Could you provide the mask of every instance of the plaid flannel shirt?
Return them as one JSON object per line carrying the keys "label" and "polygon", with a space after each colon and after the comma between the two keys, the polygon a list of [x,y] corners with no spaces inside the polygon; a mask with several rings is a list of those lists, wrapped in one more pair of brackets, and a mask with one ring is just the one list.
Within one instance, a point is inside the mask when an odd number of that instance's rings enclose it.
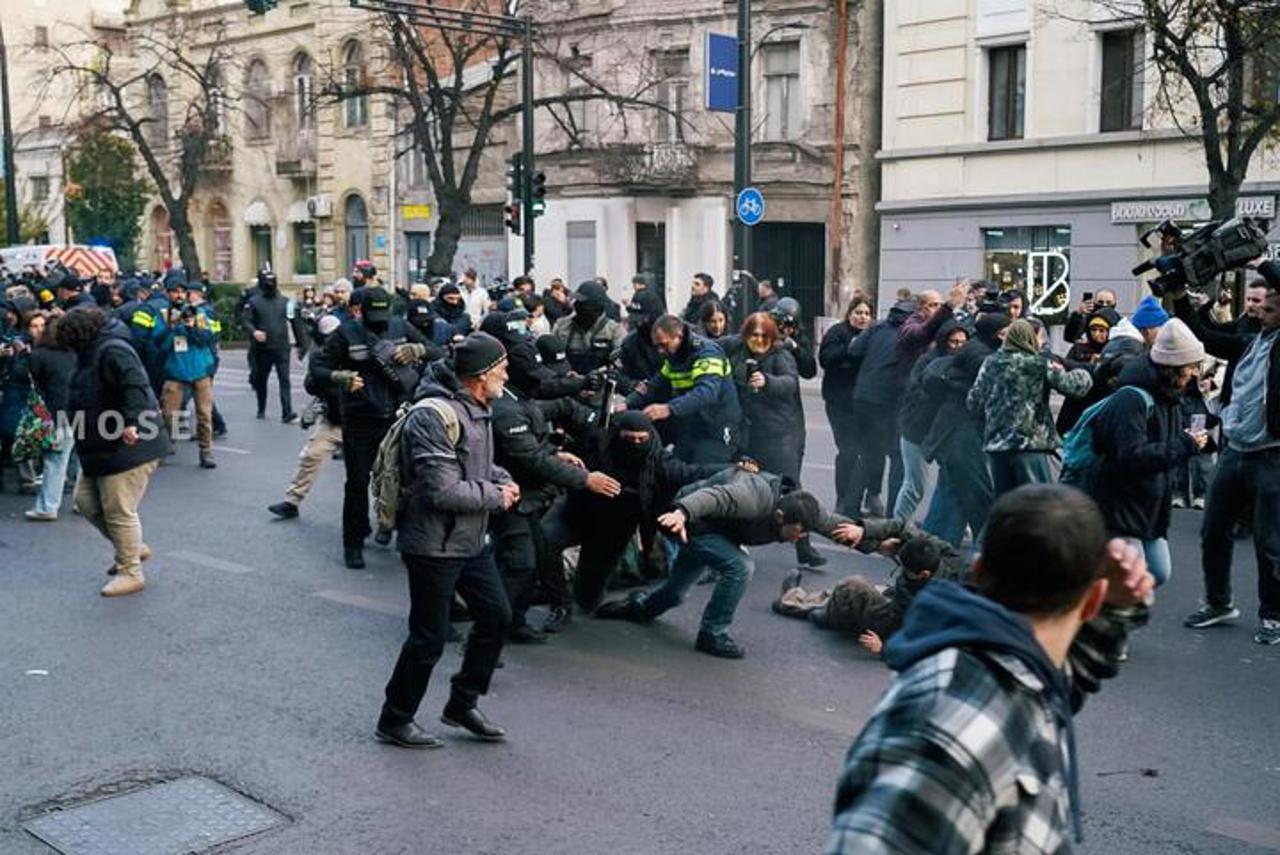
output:
{"label": "plaid flannel shirt", "polygon": [[[1066,738],[1057,725],[1039,677],[1014,656],[996,652],[949,648],[918,662],[897,677],[850,750],[838,789],[833,830],[827,849],[829,855],[865,855],[869,853],[1067,853],[1071,851],[1071,816],[1066,777]],[[1114,676],[1128,630],[1145,622],[1147,609],[1107,609],[1082,628],[1070,651],[1067,665],[1073,711],[1078,711],[1087,694],[1098,690],[1101,680]]]}

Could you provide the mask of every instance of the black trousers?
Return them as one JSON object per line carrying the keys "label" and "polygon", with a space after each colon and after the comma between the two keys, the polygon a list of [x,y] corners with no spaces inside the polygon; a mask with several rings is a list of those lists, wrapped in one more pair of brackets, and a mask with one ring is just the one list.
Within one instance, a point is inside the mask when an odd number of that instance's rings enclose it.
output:
{"label": "black trousers", "polygon": [[847,499],[846,509],[855,515],[861,509],[854,504],[861,503],[863,496],[870,497],[881,495],[886,457],[890,462],[890,474],[887,506],[889,511],[903,479],[903,466],[900,453],[897,411],[888,407],[877,407],[862,403],[854,415],[855,433],[860,450],[858,462]]}
{"label": "black trousers", "polygon": [[489,531],[493,541],[495,557],[512,611],[512,626],[520,626],[526,624],[526,615],[534,598],[538,574],[538,554],[533,532],[535,520],[532,516],[509,510],[490,517]]}
{"label": "black trousers", "polygon": [[293,413],[292,404],[290,374],[290,353],[288,349],[281,350],[251,349],[251,373],[250,382],[256,394],[258,415],[265,415],[266,408],[269,377],[273,367],[276,373],[279,390],[282,418],[286,418]]}
{"label": "black trousers", "polygon": [[369,492],[371,471],[380,443],[391,425],[391,421],[354,421],[343,425],[343,457],[346,473],[343,508],[343,543],[346,548],[360,547],[371,532],[369,517]]}
{"label": "black trousers", "polygon": [[449,628],[450,608],[456,592],[469,607],[473,621],[460,670],[452,677],[451,702],[469,708],[474,707],[479,696],[487,693],[511,620],[511,610],[491,549],[487,547],[480,555],[468,558],[435,558],[401,554],[407,570],[410,596],[409,632],[386,688],[381,720],[385,725],[397,725],[412,721],[426,692],[432,672],[442,655]]}
{"label": "black trousers", "polygon": [[581,549],[573,586],[574,599],[584,611],[592,612],[602,601],[614,571],[636,529],[636,521],[624,519],[600,519],[584,520],[569,512],[567,503],[561,498],[543,518],[541,526],[548,555],[558,556],[569,547],[579,545]]}
{"label": "black trousers", "polygon": [[860,517],[861,496],[857,497],[857,504],[850,500],[859,459],[859,445],[857,441],[856,423],[852,414],[846,409],[835,407],[828,404],[825,408],[829,423],[832,429],[836,451],[834,464],[835,476],[836,510],[847,516]]}
{"label": "black trousers", "polygon": [[1259,619],[1280,620],[1280,449],[1245,454],[1226,448],[1221,453],[1216,472],[1208,490],[1202,526],[1202,556],[1207,602],[1212,606],[1225,607],[1232,603],[1231,578],[1234,526],[1244,508],[1252,511],[1254,523],[1253,534],[1258,574]]}

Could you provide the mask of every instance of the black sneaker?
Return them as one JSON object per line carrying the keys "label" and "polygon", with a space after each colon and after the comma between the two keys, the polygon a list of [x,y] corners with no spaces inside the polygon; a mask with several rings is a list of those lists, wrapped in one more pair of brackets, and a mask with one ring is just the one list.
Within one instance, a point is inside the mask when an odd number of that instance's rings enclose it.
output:
{"label": "black sneaker", "polygon": [[374,535],[374,540],[377,545],[384,547],[388,546],[391,542],[392,538],[392,530],[379,528]]}
{"label": "black sneaker", "polygon": [[299,507],[290,501],[282,501],[268,507],[269,512],[282,519],[292,519],[299,516]]}
{"label": "black sneaker", "polygon": [[290,413],[282,416],[282,423],[287,424],[291,424],[298,421],[299,417],[297,413]]}
{"label": "black sneaker", "polygon": [[344,549],[344,561],[347,568],[352,569],[364,569],[366,565],[363,556],[361,547],[348,547]]}
{"label": "black sneaker", "polygon": [[726,633],[715,634],[704,631],[700,631],[696,639],[695,648],[699,651],[721,658],[732,659],[739,659],[745,656],[745,648],[738,644]]}
{"label": "black sneaker", "polygon": [[1270,646],[1280,644],[1280,620],[1268,619],[1262,619],[1259,628],[1254,636],[1254,641],[1259,644]]}
{"label": "black sneaker", "polygon": [[542,628],[542,632],[553,634],[563,631],[572,620],[572,607],[568,605],[560,605],[558,606],[552,606]]}
{"label": "black sneaker", "polygon": [[1240,612],[1233,604],[1225,607],[1220,607],[1204,604],[1184,620],[1184,626],[1188,628],[1205,628],[1234,621],[1240,617]]}

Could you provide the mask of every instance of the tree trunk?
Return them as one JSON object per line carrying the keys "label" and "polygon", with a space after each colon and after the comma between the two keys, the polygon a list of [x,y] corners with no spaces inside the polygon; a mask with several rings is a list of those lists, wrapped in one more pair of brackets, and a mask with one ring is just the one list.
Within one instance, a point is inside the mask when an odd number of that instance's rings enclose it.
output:
{"label": "tree trunk", "polygon": [[1236,180],[1228,174],[1210,177],[1209,198],[1213,219],[1218,220],[1230,219],[1235,216],[1236,204],[1240,189],[1241,182]]}
{"label": "tree trunk", "polygon": [[187,210],[187,201],[183,200],[178,200],[169,213],[170,225],[177,243],[179,257],[188,280],[199,280],[201,273],[198,252]]}
{"label": "tree trunk", "polygon": [[438,200],[439,208],[439,220],[432,252],[427,262],[428,274],[435,276],[452,276],[453,264],[462,230],[462,219],[469,207],[466,201],[454,196],[440,196]]}

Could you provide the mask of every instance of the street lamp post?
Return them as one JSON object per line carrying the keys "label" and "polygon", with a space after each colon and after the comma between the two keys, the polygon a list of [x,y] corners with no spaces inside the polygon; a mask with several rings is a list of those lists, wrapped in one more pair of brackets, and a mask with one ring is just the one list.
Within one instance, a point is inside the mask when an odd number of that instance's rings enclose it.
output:
{"label": "street lamp post", "polygon": [[[737,197],[751,182],[751,56],[750,24],[751,0],[738,0],[737,25],[738,51],[738,101],[735,113],[735,135],[733,241],[733,269],[750,271],[752,267],[750,228],[743,223],[737,215],[736,206]],[[751,302],[754,296],[743,280],[742,304],[744,316],[749,313]]]}

